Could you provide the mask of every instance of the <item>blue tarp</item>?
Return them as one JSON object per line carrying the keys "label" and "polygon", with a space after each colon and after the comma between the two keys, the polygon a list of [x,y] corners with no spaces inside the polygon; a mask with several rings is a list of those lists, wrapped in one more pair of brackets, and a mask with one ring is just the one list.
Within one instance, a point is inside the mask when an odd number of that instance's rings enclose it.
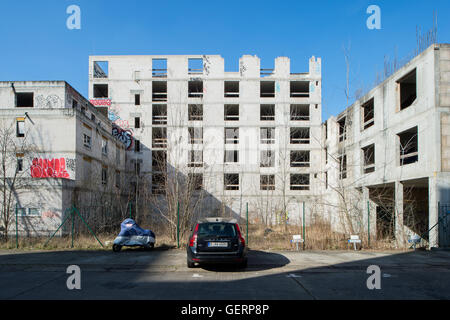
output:
{"label": "blue tarp", "polygon": [[130,236],[149,236],[155,238],[155,237],[154,233],[150,230],[143,229],[137,225],[135,221],[129,218],[124,220],[121,224],[121,230],[119,234],[119,236],[129,237]]}

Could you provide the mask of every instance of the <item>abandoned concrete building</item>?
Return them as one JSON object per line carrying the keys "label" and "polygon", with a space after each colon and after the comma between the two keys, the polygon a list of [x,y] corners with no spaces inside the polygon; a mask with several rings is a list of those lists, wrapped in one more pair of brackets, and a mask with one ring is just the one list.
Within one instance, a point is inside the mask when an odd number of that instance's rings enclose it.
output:
{"label": "abandoned concrete building", "polygon": [[[2,211],[9,207],[8,215],[11,221],[9,230],[15,230],[15,215],[18,214],[18,230],[20,235],[46,235],[56,230],[65,217],[65,211],[75,204],[79,209],[91,208],[91,215],[98,214],[97,206],[109,199],[110,206],[117,205],[114,200],[120,196],[120,189],[125,170],[125,145],[112,135],[112,126],[107,117],[107,111],[93,106],[65,81],[1,81],[0,86],[0,133],[2,156],[6,164],[6,170],[0,169],[2,177],[8,178],[8,187],[2,186]],[[10,202],[10,190],[12,197]]]}

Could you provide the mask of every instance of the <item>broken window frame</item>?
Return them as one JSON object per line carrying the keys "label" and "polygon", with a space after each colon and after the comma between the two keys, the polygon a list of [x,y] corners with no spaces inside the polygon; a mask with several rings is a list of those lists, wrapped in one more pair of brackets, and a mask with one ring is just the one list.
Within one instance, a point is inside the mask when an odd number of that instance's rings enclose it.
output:
{"label": "broken window frame", "polygon": [[345,116],[343,117],[342,117],[337,121],[338,127],[338,132],[339,142],[343,142],[344,141],[347,139],[347,117]]}
{"label": "broken window frame", "polygon": [[275,176],[274,174],[271,174],[267,175],[260,175],[260,190],[265,191],[274,191],[275,189]]}
{"label": "broken window frame", "polygon": [[367,174],[375,171],[375,144],[371,144],[361,149],[362,153],[363,162],[362,164],[363,170],[363,174]]}
{"label": "broken window frame", "polygon": [[[109,62],[107,61],[94,61],[93,64],[93,78],[100,79],[104,79],[109,77]],[[99,64],[101,63],[105,63],[106,65],[106,72],[105,69]]]}
{"label": "broken window frame", "polygon": [[152,147],[155,148],[167,148],[167,128],[163,127],[153,127],[152,130]]}
{"label": "broken window frame", "polygon": [[83,136],[83,143],[84,147],[91,149],[92,142],[91,138],[92,137],[84,133]]}
{"label": "broken window frame", "polygon": [[188,120],[191,121],[203,121],[203,104],[188,104]]}
{"label": "broken window frame", "polygon": [[[293,191],[309,191],[310,189],[310,184],[311,182],[310,178],[310,174],[298,173],[291,173],[290,176],[290,190]],[[297,182],[302,182],[300,183],[295,183]]]}
{"label": "broken window frame", "polygon": [[[225,173],[224,176],[224,190],[231,191],[238,191],[240,186],[239,179],[239,173]],[[237,185],[236,183],[237,181]]]}
{"label": "broken window frame", "polygon": [[[225,144],[239,144],[239,128],[237,127],[225,127],[224,130]],[[235,134],[233,135],[227,135],[227,132],[231,132],[231,131]]]}
{"label": "broken window frame", "polygon": [[368,100],[368,101],[361,105],[362,115],[362,130],[365,130],[374,125],[374,98],[372,98]]}
{"label": "broken window frame", "polygon": [[157,125],[166,125],[167,123],[167,104],[153,104],[152,107],[152,124]]}
{"label": "broken window frame", "polygon": [[263,144],[275,144],[275,127],[261,127],[260,130],[260,143]]}
{"label": "broken window frame", "polygon": [[188,127],[189,144],[203,144],[203,127]]}
{"label": "broken window frame", "polygon": [[310,150],[291,150],[290,153],[290,167],[310,167]]}
{"label": "broken window frame", "polygon": [[418,127],[416,126],[409,129],[403,131],[397,134],[397,136],[399,147],[399,161],[400,159],[399,165],[402,166],[415,163],[419,161],[418,144]]}
{"label": "broken window frame", "polygon": [[346,179],[347,177],[347,155],[345,154],[338,156],[339,174],[339,179],[342,180]]}
{"label": "broken window frame", "polygon": [[290,107],[290,120],[293,121],[310,121],[310,105],[308,104],[291,104]]}
{"label": "broken window frame", "polygon": [[224,120],[227,121],[239,121],[239,110],[240,112],[239,104],[225,104],[224,107]]}
{"label": "broken window frame", "polygon": [[[290,144],[310,144],[310,128],[308,127],[291,127],[290,130]],[[296,137],[296,132],[300,132],[299,137]]]}
{"label": "broken window frame", "polygon": [[[260,104],[260,121],[274,121],[275,119],[275,104]],[[264,109],[264,113],[263,111]]]}

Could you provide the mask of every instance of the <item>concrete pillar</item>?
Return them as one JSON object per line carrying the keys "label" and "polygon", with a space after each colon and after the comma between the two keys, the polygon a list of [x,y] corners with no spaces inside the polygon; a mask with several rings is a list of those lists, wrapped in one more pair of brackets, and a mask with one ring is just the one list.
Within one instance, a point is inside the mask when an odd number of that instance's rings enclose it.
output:
{"label": "concrete pillar", "polygon": [[403,184],[397,180],[395,183],[395,213],[394,211],[395,217],[395,236],[396,242],[398,246],[403,247],[406,245],[404,232],[403,213],[404,204],[403,199],[404,195],[403,190]]}
{"label": "concrete pillar", "polygon": [[438,222],[439,209],[438,206],[438,192],[437,181],[436,177],[430,177],[428,180],[428,186],[429,208],[429,224],[428,229],[434,227],[429,233],[429,248],[434,247],[438,247],[438,235],[439,229],[436,225]]}

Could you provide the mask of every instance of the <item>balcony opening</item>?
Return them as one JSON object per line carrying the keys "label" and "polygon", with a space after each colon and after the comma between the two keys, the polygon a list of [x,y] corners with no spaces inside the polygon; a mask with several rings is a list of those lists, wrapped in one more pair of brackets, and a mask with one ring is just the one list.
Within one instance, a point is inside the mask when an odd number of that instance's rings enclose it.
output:
{"label": "balcony opening", "polygon": [[153,81],[152,84],[152,101],[167,101],[167,81]]}
{"label": "balcony opening", "polygon": [[275,190],[275,175],[261,175],[260,178],[260,190]]}
{"label": "balcony opening", "polygon": [[342,155],[338,157],[339,165],[339,179],[346,179],[347,177],[347,157],[346,155]]}
{"label": "balcony opening", "polygon": [[401,166],[413,163],[418,162],[418,131],[417,127],[415,127],[398,134],[399,143],[400,147],[400,166]]}
{"label": "balcony opening", "polygon": [[296,128],[290,128],[290,143],[293,144],[309,144],[310,142],[310,128],[306,127],[307,128],[298,127]]}
{"label": "balcony opening", "polygon": [[400,99],[400,111],[412,105],[417,97],[417,86],[416,69],[415,69],[409,73],[401,79],[397,81],[397,86],[399,87]]}
{"label": "balcony opening", "polygon": [[272,150],[262,150],[260,155],[261,155],[260,163],[260,167],[274,167],[275,163],[275,152]]}
{"label": "balcony opening", "polygon": [[161,128],[155,127],[157,128],[152,128],[152,147],[155,148],[167,148],[167,128]]}
{"label": "balcony opening", "polygon": [[167,76],[167,59],[152,59],[152,77],[155,78],[166,78]]}
{"label": "balcony opening", "polygon": [[308,150],[294,150],[290,152],[290,166],[293,167],[310,167],[310,151]]}
{"label": "balcony opening", "polygon": [[199,191],[202,190],[203,186],[203,174],[201,173],[188,173],[188,189],[191,190]]}
{"label": "balcony opening", "polygon": [[238,144],[239,142],[239,128],[225,128],[225,144]]}
{"label": "balcony opening", "polygon": [[188,167],[203,167],[203,151],[201,150],[189,150],[189,156]]}
{"label": "balcony opening", "polygon": [[201,58],[189,58],[188,61],[188,74],[191,75],[196,75],[203,74],[203,59]]}
{"label": "balcony opening", "polygon": [[109,94],[108,93],[108,84],[94,84],[93,87],[94,98],[108,98]]}
{"label": "balcony opening", "polygon": [[260,120],[263,121],[274,121],[275,119],[275,105],[273,104],[261,104],[260,107]]}
{"label": "balcony opening", "polygon": [[152,151],[152,171],[155,172],[166,172],[167,166],[167,152],[165,151]]}
{"label": "balcony opening", "polygon": [[224,186],[225,190],[239,190],[239,174],[237,173],[227,173],[229,174],[224,174]]}
{"label": "balcony opening", "polygon": [[140,105],[140,94],[135,94],[135,105]]}
{"label": "balcony opening", "polygon": [[154,173],[156,174],[152,174],[152,194],[157,194],[162,195],[166,193],[166,175],[163,173]]}
{"label": "balcony opening", "polygon": [[201,127],[190,127],[188,128],[189,138],[189,143],[192,144],[202,144],[203,142],[203,128]]}
{"label": "balcony opening", "polygon": [[374,98],[371,99],[362,105],[363,121],[363,128],[364,130],[374,125]]}
{"label": "balcony opening", "polygon": [[188,120],[191,121],[202,121],[203,119],[203,105],[201,104],[189,104],[188,107]]}
{"label": "balcony opening", "polygon": [[310,119],[310,105],[306,104],[294,104],[290,105],[290,120],[293,121],[309,121]]}
{"label": "balcony opening", "polygon": [[239,119],[239,105],[237,104],[228,104],[224,106],[224,120],[227,121],[238,121]]}
{"label": "balcony opening", "polygon": [[293,98],[308,97],[310,96],[309,89],[309,82],[307,81],[290,81],[290,97]]}
{"label": "balcony opening", "polygon": [[290,190],[309,190],[310,188],[310,175],[308,174],[290,174]]}
{"label": "balcony opening", "polygon": [[375,145],[373,144],[366,147],[362,148],[363,158],[363,173],[365,174],[370,173],[375,171]]}
{"label": "balcony opening", "polygon": [[188,82],[188,97],[195,98],[202,98],[203,96],[203,81],[199,80],[192,80]]}
{"label": "balcony opening", "polygon": [[260,128],[260,143],[263,144],[274,144],[275,142],[275,128],[273,127],[269,128]]}
{"label": "balcony opening", "polygon": [[225,81],[224,84],[224,97],[235,97],[235,98],[239,97],[239,81]]}
{"label": "balcony opening", "polygon": [[238,163],[239,161],[239,151],[237,150],[225,150],[224,157],[224,163]]}
{"label": "balcony opening", "polygon": [[109,65],[108,61],[94,61],[94,68],[93,72],[94,78],[108,78],[109,69]]}
{"label": "balcony opening", "polygon": [[339,128],[339,142],[346,140],[346,130],[347,132],[346,123],[346,117],[342,117],[341,119],[337,121]]}
{"label": "balcony opening", "polygon": [[34,107],[34,93],[32,92],[19,92],[15,94],[16,98],[16,107]]}
{"label": "balcony opening", "polygon": [[260,81],[260,97],[263,98],[274,98],[275,96],[275,81]]}
{"label": "balcony opening", "polygon": [[159,125],[166,125],[167,123],[167,105],[165,104],[154,104],[152,110],[152,124]]}

